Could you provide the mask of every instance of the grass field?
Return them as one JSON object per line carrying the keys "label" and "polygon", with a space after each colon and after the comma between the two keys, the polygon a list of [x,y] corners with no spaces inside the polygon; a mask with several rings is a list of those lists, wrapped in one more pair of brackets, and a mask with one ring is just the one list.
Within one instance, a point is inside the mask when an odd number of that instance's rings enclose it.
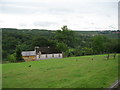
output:
{"label": "grass field", "polygon": [[[71,57],[67,58],[59,59],[54,59],[35,61],[29,62],[17,63],[3,64],[2,67],[3,71],[2,75],[3,84],[3,88],[106,88],[112,85],[118,78],[118,57],[115,59],[110,58],[110,60],[107,60],[103,57],[106,55],[98,55],[92,56],[93,55],[89,56]],[[33,66],[29,67],[27,67],[31,64]],[[91,59],[94,58],[93,60]]]}

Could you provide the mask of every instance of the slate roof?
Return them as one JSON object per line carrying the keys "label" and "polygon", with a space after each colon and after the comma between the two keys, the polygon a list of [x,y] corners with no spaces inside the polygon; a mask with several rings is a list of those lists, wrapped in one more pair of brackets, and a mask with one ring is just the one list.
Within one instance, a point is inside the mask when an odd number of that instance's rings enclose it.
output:
{"label": "slate roof", "polygon": [[58,51],[53,47],[38,47],[36,50],[37,55],[39,52],[39,51],[43,54],[47,54],[58,53],[62,53]]}
{"label": "slate roof", "polygon": [[22,51],[22,56],[35,56],[36,54],[36,52],[34,51]]}

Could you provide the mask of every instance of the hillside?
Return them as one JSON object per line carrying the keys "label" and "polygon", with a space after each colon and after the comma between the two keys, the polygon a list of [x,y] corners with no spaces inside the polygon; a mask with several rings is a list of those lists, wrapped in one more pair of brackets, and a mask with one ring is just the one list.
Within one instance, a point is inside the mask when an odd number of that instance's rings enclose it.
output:
{"label": "hillside", "polygon": [[[120,36],[119,31],[79,31],[69,30],[69,29],[65,31],[66,30],[59,30],[55,31],[51,30],[35,29],[24,29],[6,28],[2,28],[2,49],[3,61],[7,61],[9,59],[10,55],[13,55],[17,46],[20,46],[21,50],[24,51],[34,50],[34,48],[35,46],[44,47],[48,46],[56,48],[59,51],[64,51],[66,54],[66,56],[79,56],[84,55],[99,54],[108,52],[119,52],[118,42],[119,38],[118,36],[119,34]],[[96,47],[96,45],[98,49],[99,48],[101,47],[102,49],[97,50]],[[100,46],[97,41],[98,41],[100,41],[98,42],[102,44]],[[111,47],[111,49],[110,51],[108,47]],[[95,38],[99,40],[95,41],[94,40],[96,39]],[[93,50],[94,52],[94,53],[92,52]],[[107,45],[109,46],[104,46]],[[66,52],[65,50],[66,47]],[[79,52],[82,51],[84,52]],[[112,45],[113,44],[115,45]]]}
{"label": "hillside", "polygon": [[[2,65],[3,69],[3,74],[2,72],[3,78],[2,76],[3,82],[3,88],[107,88],[111,86],[118,78],[118,58],[115,59],[114,60],[112,56],[109,60],[106,60],[104,56],[106,56],[105,54],[103,55],[94,55],[88,56],[74,57],[59,59],[54,59],[35,61],[30,62],[16,63],[4,64]],[[31,65],[31,67],[27,67],[30,65]],[[93,61],[92,59],[93,57]]]}

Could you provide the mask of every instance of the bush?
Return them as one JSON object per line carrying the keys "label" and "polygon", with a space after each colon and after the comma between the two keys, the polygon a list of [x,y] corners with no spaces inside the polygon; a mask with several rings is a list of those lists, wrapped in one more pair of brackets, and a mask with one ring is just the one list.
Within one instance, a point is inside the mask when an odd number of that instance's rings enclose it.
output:
{"label": "bush", "polygon": [[75,56],[75,49],[70,48],[71,49],[69,49],[63,54],[67,57]]}
{"label": "bush", "polygon": [[81,54],[84,55],[92,55],[93,54],[93,50],[94,49],[85,47],[81,49]]}
{"label": "bush", "polygon": [[16,56],[15,55],[17,54],[13,53],[15,54],[8,55],[7,60],[11,62],[16,62]]}

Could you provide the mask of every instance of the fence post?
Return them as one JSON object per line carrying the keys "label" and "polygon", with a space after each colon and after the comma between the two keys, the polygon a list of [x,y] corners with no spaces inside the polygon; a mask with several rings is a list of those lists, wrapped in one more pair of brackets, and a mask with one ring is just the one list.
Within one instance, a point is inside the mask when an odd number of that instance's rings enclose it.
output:
{"label": "fence post", "polygon": [[109,59],[109,55],[108,53],[107,60]]}
{"label": "fence post", "polygon": [[114,55],[114,60],[116,56],[116,52]]}

